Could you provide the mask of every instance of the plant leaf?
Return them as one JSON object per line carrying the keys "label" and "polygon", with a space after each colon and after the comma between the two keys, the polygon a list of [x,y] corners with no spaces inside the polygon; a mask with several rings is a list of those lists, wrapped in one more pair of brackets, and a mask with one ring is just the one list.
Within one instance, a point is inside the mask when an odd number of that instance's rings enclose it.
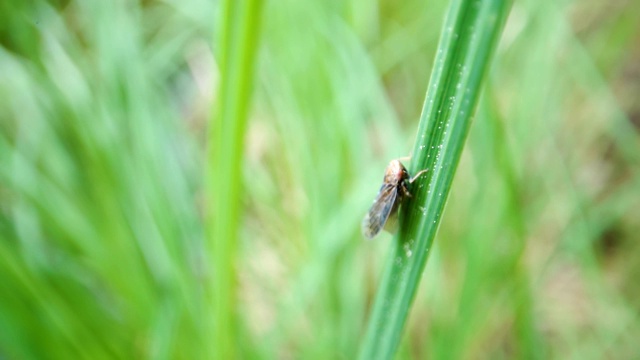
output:
{"label": "plant leaf", "polygon": [[412,185],[413,199],[403,206],[400,231],[394,240],[384,275],[377,294],[360,355],[362,359],[385,359],[393,357],[400,341],[403,328],[439,224],[471,121],[473,112],[481,91],[482,81],[512,2],[505,0],[456,0],[451,3],[443,28],[429,85],[409,169],[412,174],[422,169],[429,169],[426,175]]}

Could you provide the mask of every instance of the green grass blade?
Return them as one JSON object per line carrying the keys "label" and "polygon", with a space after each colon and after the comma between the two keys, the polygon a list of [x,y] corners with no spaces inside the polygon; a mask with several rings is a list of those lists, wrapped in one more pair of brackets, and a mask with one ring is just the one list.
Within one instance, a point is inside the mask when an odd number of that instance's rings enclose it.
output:
{"label": "green grass blade", "polygon": [[215,325],[213,330],[215,353],[220,358],[231,359],[236,357],[237,340],[235,259],[237,255],[238,232],[240,225],[240,207],[242,190],[241,167],[253,76],[253,71],[258,44],[259,22],[263,2],[259,0],[252,0],[244,2],[223,1],[219,18],[221,24],[219,48],[219,59],[221,78],[217,107],[214,111],[209,134],[209,160],[207,176],[208,204],[210,208],[208,221],[209,231],[209,246],[212,253],[213,266],[212,301]]}
{"label": "green grass blade", "polygon": [[412,192],[414,197],[404,208],[400,230],[392,245],[391,255],[381,284],[378,291],[360,355],[361,359],[391,358],[397,349],[406,319],[439,224],[471,121],[472,114],[482,87],[482,81],[511,3],[505,0],[472,1],[458,0],[452,2],[443,29],[413,151],[413,157],[410,169],[412,173],[428,168],[430,172],[414,184]]}

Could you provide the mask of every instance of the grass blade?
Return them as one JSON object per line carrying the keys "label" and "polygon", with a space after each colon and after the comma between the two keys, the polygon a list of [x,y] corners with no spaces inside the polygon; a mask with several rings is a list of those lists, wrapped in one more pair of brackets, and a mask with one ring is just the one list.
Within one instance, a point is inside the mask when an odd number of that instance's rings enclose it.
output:
{"label": "grass blade", "polygon": [[209,231],[209,246],[213,263],[213,278],[211,299],[214,313],[214,345],[216,355],[220,358],[231,359],[236,357],[237,340],[235,260],[237,256],[238,231],[240,224],[240,208],[242,188],[241,167],[245,133],[248,115],[254,66],[258,44],[259,20],[263,2],[259,0],[251,0],[246,2],[222,1],[219,19],[221,24],[219,50],[221,81],[217,106],[213,114],[209,135],[209,165],[207,175],[207,203],[210,208],[208,221]]}
{"label": "grass blade", "polygon": [[510,1],[504,0],[471,1],[458,0],[452,2],[443,29],[413,151],[413,157],[410,169],[411,174],[428,167],[429,171],[424,177],[428,182],[427,186],[422,186],[420,179],[413,187],[413,200],[405,205],[400,230],[392,245],[391,253],[383,279],[378,291],[360,355],[362,359],[392,358],[400,341],[403,327],[439,224],[471,121],[472,114],[480,93],[482,81],[510,6]]}

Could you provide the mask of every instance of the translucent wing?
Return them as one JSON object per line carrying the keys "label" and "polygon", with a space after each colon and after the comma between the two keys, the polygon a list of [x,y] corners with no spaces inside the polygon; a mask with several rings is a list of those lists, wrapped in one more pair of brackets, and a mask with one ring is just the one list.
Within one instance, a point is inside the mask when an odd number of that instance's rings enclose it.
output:
{"label": "translucent wing", "polygon": [[366,238],[371,239],[377,235],[384,226],[395,206],[398,191],[397,187],[391,184],[383,184],[374,202],[369,211],[363,220],[362,225],[362,233]]}

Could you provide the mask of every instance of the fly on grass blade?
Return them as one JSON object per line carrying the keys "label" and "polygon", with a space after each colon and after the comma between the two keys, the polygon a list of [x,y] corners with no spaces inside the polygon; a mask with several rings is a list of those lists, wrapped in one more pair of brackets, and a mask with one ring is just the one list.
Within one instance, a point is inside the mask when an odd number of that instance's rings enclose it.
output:
{"label": "fly on grass blade", "polygon": [[368,239],[374,238],[383,228],[390,232],[394,232],[396,224],[396,220],[398,208],[405,198],[412,197],[407,186],[427,170],[421,170],[412,179],[408,172],[401,162],[397,159],[391,161],[386,169],[382,185],[374,202],[362,223],[362,231],[364,236]]}

